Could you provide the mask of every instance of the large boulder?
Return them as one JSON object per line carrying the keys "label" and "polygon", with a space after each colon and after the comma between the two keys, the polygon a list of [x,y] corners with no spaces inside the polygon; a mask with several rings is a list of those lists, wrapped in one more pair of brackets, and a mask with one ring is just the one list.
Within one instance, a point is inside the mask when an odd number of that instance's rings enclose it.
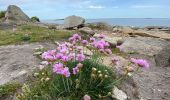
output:
{"label": "large boulder", "polygon": [[170,42],[169,42],[165,40],[153,38],[145,37],[138,37],[134,38],[128,37],[130,38],[125,38],[124,43],[121,45],[122,49],[123,52],[130,53],[130,54],[134,53],[142,55],[151,56],[149,57],[154,57],[158,66],[162,66],[162,67],[170,65],[170,61],[169,63],[170,57]]}
{"label": "large boulder", "polygon": [[91,28],[87,27],[82,27],[84,28],[80,28],[79,31],[80,33],[85,34],[89,36],[93,36],[95,33]]}
{"label": "large boulder", "polygon": [[85,22],[85,19],[81,17],[73,15],[73,16],[66,17],[64,20],[64,27],[67,29],[72,29],[76,27],[77,28],[79,28],[83,26]]}
{"label": "large boulder", "polygon": [[5,16],[6,22],[27,22],[31,21],[29,17],[18,7],[14,5],[9,5],[6,12]]}

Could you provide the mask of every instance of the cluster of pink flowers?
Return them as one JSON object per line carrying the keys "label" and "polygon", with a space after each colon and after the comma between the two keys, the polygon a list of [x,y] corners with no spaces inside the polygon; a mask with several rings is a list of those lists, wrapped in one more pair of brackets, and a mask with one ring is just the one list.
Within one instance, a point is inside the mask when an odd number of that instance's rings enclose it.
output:
{"label": "cluster of pink flowers", "polygon": [[[86,58],[84,54],[83,55],[83,50],[80,46],[76,46],[76,43],[80,43],[84,46],[85,46],[89,43],[88,42],[87,40],[82,40],[81,42],[81,36],[77,34],[74,34],[73,36],[69,38],[69,40],[70,42],[61,43],[60,45],[58,42],[58,47],[54,50],[49,50],[43,53],[42,56],[43,59],[49,62],[61,62],[56,64],[53,67],[53,72],[57,73],[58,74],[66,76],[64,77],[68,77],[70,76],[70,72],[68,67],[64,67],[64,64],[69,61],[75,60],[79,62],[83,62]],[[80,67],[80,63],[79,65],[76,66],[78,67],[73,68],[73,74],[75,74],[79,71]],[[75,52],[76,50],[76,54]]]}
{"label": "cluster of pink flowers", "polygon": [[146,60],[142,59],[139,59],[131,58],[131,62],[138,65],[139,66],[146,69],[149,68],[149,64]]}
{"label": "cluster of pink flowers", "polygon": [[74,44],[77,44],[75,43],[81,40],[81,36],[77,34],[74,34],[73,36],[69,38],[69,41]]}
{"label": "cluster of pink flowers", "polygon": [[111,48],[110,50],[109,47],[110,46],[108,42],[107,42],[102,39],[105,38],[105,35],[101,34],[100,33],[99,38],[102,38],[98,40],[94,38],[90,38],[90,41],[92,41],[92,46],[96,48],[97,49],[102,53],[106,52],[108,54],[112,54]]}
{"label": "cluster of pink flowers", "polygon": [[55,59],[56,54],[56,50],[48,50],[48,51],[43,53],[42,56],[43,59],[50,61],[54,61]]}
{"label": "cluster of pink flowers", "polygon": [[65,66],[61,63],[58,63],[54,65],[53,68],[53,72],[57,73],[58,74],[66,76],[64,77],[69,77],[70,75],[69,68],[67,67],[63,67]]}

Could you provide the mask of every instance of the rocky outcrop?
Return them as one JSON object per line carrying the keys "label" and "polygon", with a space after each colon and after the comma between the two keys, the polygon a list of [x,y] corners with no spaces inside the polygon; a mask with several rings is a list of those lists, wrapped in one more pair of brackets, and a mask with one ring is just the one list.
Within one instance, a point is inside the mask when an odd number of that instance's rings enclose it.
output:
{"label": "rocky outcrop", "polygon": [[89,36],[93,36],[95,33],[91,28],[87,27],[82,27],[84,28],[80,28],[79,31],[80,33],[85,34]]}
{"label": "rocky outcrop", "polygon": [[64,28],[68,29],[79,28],[83,26],[85,22],[85,19],[81,17],[73,15],[73,16],[66,17],[64,20]]}
{"label": "rocky outcrop", "polygon": [[170,34],[160,31],[148,31],[140,29],[140,30],[133,31],[130,35],[134,35],[132,36],[136,35],[146,37],[159,38],[163,39],[170,40]]}
{"label": "rocky outcrop", "polygon": [[89,27],[92,29],[103,30],[112,31],[113,28],[114,27],[106,23],[101,22],[97,22],[95,23],[88,23],[84,26]]}
{"label": "rocky outcrop", "polygon": [[165,40],[158,39],[146,37],[140,37],[132,38],[128,37],[130,38],[125,38],[125,42],[121,45],[122,49],[123,52],[130,53],[135,53],[143,55],[150,56],[155,58],[157,64],[163,67],[166,66],[170,65],[169,58],[170,60],[170,42],[169,42]]}
{"label": "rocky outcrop", "polygon": [[29,17],[18,7],[14,5],[9,5],[11,6],[8,6],[5,16],[5,17],[6,20],[4,21],[9,22],[27,22],[31,21]]}
{"label": "rocky outcrop", "polygon": [[115,26],[113,29],[113,32],[116,32],[126,34],[132,34],[134,31],[132,28],[128,27]]}
{"label": "rocky outcrop", "polygon": [[27,76],[31,74],[36,69],[34,68],[38,68],[40,61],[36,56],[33,56],[34,50],[36,48],[42,47],[51,48],[55,48],[56,45],[48,43],[36,43],[32,44],[18,45],[0,46],[0,85],[5,84],[5,83],[14,81],[21,82],[25,82]]}

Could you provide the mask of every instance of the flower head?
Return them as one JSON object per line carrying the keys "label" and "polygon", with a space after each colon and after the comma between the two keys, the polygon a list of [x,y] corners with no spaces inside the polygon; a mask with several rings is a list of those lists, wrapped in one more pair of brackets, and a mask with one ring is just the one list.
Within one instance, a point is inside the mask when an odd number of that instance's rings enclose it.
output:
{"label": "flower head", "polygon": [[83,54],[79,54],[76,56],[76,60],[80,62],[84,61],[85,59],[85,55]]}
{"label": "flower head", "polygon": [[61,61],[65,62],[69,61],[69,57],[67,56],[62,56],[61,59]]}
{"label": "flower head", "polygon": [[146,69],[149,68],[149,64],[146,60],[142,59],[139,59],[131,58],[131,62],[136,64],[141,67]]}
{"label": "flower head", "polygon": [[91,100],[91,97],[89,95],[85,95],[83,98],[85,100]]}
{"label": "flower head", "polygon": [[99,38],[105,38],[105,35],[103,34],[99,34]]}
{"label": "flower head", "polygon": [[76,67],[74,68],[73,69],[73,74],[76,75],[79,71],[80,70]]}
{"label": "flower head", "polygon": [[51,50],[44,52],[42,55],[42,57],[43,59],[52,61],[56,59],[55,58],[56,50]]}
{"label": "flower head", "polygon": [[80,41],[82,42],[82,44],[86,46],[88,43],[88,42],[89,41],[85,40]]}
{"label": "flower head", "polygon": [[69,69],[70,68],[66,67],[62,70],[62,75],[64,75],[66,77],[70,77],[70,74]]}
{"label": "flower head", "polygon": [[91,37],[90,40],[92,42],[94,42],[96,39],[93,37]]}
{"label": "flower head", "polygon": [[64,65],[62,63],[58,63],[54,65],[53,68],[53,72],[57,73],[58,74],[62,74],[62,72]]}

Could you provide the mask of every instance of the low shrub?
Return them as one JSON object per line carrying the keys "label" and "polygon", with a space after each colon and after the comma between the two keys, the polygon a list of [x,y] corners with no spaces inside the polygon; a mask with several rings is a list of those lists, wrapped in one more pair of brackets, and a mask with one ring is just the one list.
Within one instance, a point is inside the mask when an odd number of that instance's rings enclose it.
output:
{"label": "low shrub", "polygon": [[29,35],[25,34],[27,35],[24,35],[21,37],[22,41],[29,41],[31,39]]}
{"label": "low shrub", "polygon": [[5,16],[6,11],[0,11],[0,18],[4,18]]}
{"label": "low shrub", "polygon": [[14,94],[19,87],[20,89],[21,85],[18,83],[7,83],[3,85],[0,85],[0,97],[1,97]]}
{"label": "low shrub", "polygon": [[38,17],[34,16],[30,18],[32,19],[31,20],[34,22],[40,22],[40,19]]}

